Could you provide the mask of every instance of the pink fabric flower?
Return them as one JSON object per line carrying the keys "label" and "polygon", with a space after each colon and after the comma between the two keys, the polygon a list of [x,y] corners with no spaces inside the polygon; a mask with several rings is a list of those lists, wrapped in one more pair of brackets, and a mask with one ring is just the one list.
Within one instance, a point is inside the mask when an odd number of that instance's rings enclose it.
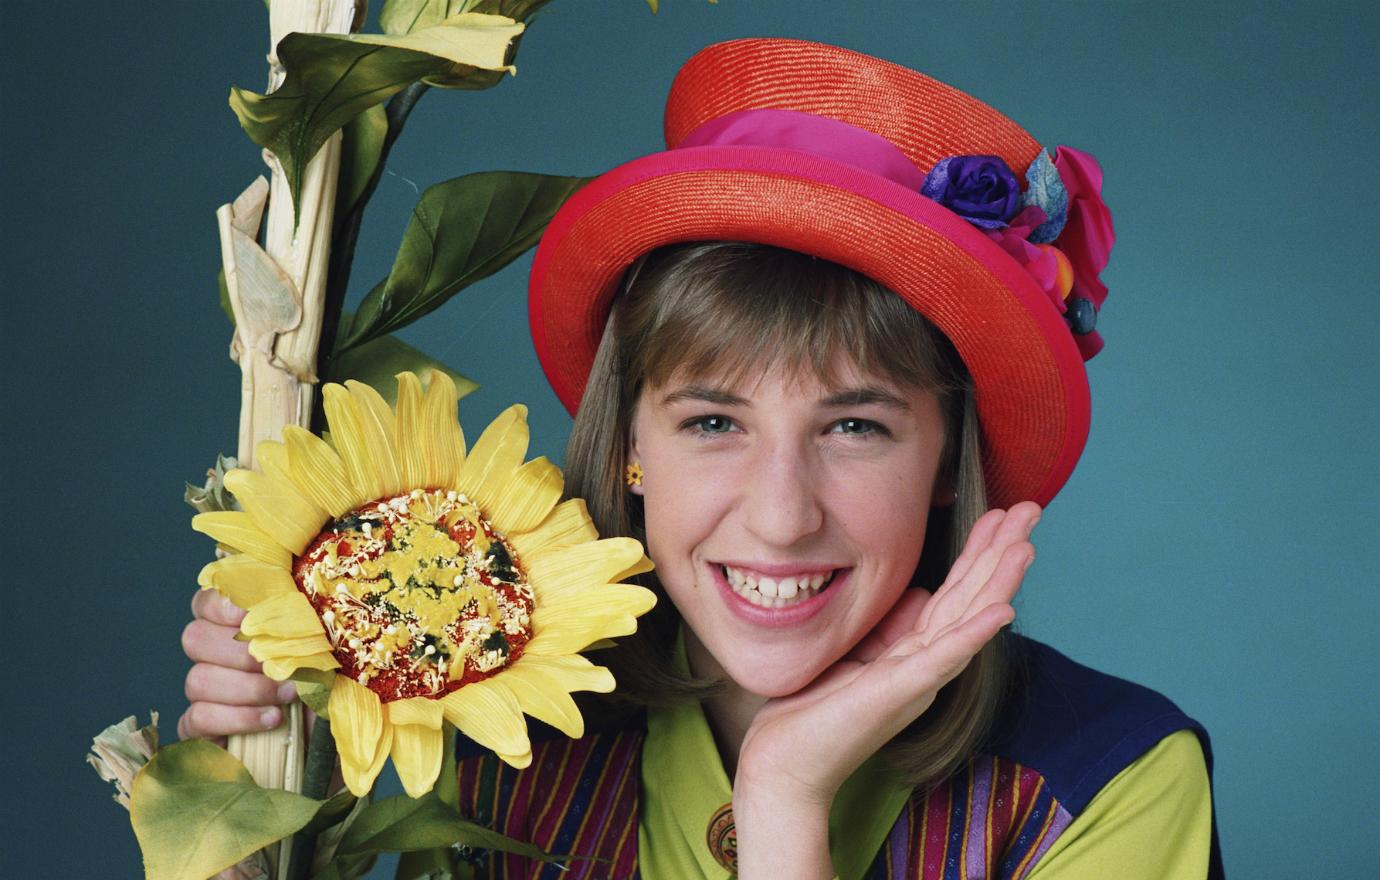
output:
{"label": "pink fabric flower", "polygon": [[1029,273],[1049,297],[1061,314],[1065,312],[1064,293],[1059,284],[1059,265],[1051,247],[1030,242],[1027,238],[1032,231],[1046,220],[1045,212],[1037,206],[1032,205],[1021,210],[1005,228],[984,230],[984,234],[998,244]]}
{"label": "pink fabric flower", "polygon": [[1066,226],[1054,243],[1070,259],[1074,272],[1073,295],[1088,299],[1100,309],[1108,290],[1098,277],[1107,264],[1115,238],[1110,212],[1101,197],[1102,173],[1098,162],[1090,154],[1065,146],[1058,146],[1053,162],[1069,195],[1069,212]]}

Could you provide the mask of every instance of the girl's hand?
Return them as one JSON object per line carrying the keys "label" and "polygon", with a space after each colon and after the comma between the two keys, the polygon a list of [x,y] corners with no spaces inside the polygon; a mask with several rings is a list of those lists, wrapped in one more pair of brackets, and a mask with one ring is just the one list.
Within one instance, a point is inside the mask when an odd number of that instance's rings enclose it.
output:
{"label": "girl's hand", "polygon": [[192,600],[193,621],[183,630],[182,649],[194,664],[186,676],[185,691],[190,704],[179,720],[177,730],[181,740],[199,737],[220,738],[230,734],[255,732],[274,728],[282,721],[283,711],[280,706],[296,698],[295,686],[290,682],[278,683],[262,675],[262,665],[249,654],[247,643],[234,640],[245,612],[214,591],[202,590]]}
{"label": "girl's hand", "polygon": [[[755,876],[757,871],[801,856],[822,844],[827,862],[827,834],[812,841],[788,842],[793,824],[827,822],[828,810],[843,781],[930,706],[940,688],[958,675],[978,651],[1015,617],[1012,601],[1035,552],[1028,538],[1042,510],[1027,501],[1006,511],[992,510],[979,519],[945,581],[932,596],[924,590],[910,590],[853,650],[798,693],[769,701],[756,716],[743,740],[733,789],[741,876]],[[815,871],[802,865],[802,873],[790,876],[811,876]]]}

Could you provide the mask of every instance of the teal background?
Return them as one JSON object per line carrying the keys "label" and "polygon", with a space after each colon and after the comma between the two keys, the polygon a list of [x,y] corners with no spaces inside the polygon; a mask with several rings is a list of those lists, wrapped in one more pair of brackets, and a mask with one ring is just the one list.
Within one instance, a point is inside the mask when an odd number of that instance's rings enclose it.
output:
{"label": "teal background", "polygon": [[[1373,794],[1380,776],[1377,419],[1377,145],[1380,141],[1380,16],[1374,3],[887,3],[666,0],[655,18],[639,0],[557,0],[525,39],[517,77],[486,93],[429,93],[414,114],[369,215],[355,276],[359,293],[386,272],[418,188],[467,171],[506,168],[586,175],[659,147],[661,102],[678,64],[706,42],[747,35],[789,35],[835,42],[920,68],[1005,110],[1048,144],[1070,143],[1100,157],[1118,233],[1101,327],[1109,346],[1090,366],[1096,417],[1087,454],[1037,534],[1040,557],[1020,600],[1020,626],[1084,662],[1164,690],[1212,731],[1216,753],[1216,796],[1227,869],[1236,877],[1374,877],[1379,833]],[[267,18],[259,1],[47,4],[4,1],[0,40],[0,240],[4,385],[4,750],[3,877],[138,877],[140,861],[126,816],[82,759],[92,735],[125,715],[160,709],[169,738],[184,704],[179,636],[208,542],[190,530],[180,488],[235,442],[239,373],[226,357],[230,329],[216,306],[217,245],[213,213],[263,169],[224,102],[230,84],[262,88]],[[465,424],[479,427],[514,399],[531,404],[535,453],[560,455],[569,422],[542,380],[525,331],[525,258],[404,334],[483,383],[460,407]]]}

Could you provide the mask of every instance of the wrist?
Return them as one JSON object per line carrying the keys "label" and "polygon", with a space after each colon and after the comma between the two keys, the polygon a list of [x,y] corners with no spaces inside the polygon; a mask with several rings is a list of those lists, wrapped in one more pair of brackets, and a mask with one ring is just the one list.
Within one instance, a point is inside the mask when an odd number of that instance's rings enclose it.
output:
{"label": "wrist", "polygon": [[803,880],[827,880],[835,876],[828,845],[829,804],[811,793],[793,792],[780,786],[766,787],[744,786],[740,780],[735,783],[733,806],[738,858],[738,875],[742,880],[786,876]]}

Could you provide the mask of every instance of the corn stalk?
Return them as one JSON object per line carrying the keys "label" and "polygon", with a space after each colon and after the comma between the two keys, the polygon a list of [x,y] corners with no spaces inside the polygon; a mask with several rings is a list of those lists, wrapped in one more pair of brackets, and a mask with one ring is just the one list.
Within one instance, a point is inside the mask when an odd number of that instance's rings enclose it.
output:
{"label": "corn stalk", "polygon": [[[262,440],[279,438],[284,425],[310,426],[318,350],[321,339],[341,137],[336,132],[308,164],[301,191],[300,221],[296,225],[288,181],[276,156],[265,150],[263,155],[271,173],[271,183],[260,176],[233,202],[216,211],[226,286],[237,323],[230,354],[242,370],[238,457],[242,467],[252,467],[254,447]],[[304,759],[304,707],[293,702],[277,730],[229,737],[228,750],[243,762],[261,786],[301,791]],[[286,73],[273,51],[288,32],[345,33],[355,30],[363,13],[363,0],[274,0],[270,7],[269,93],[281,84]],[[290,840],[269,855],[277,877],[287,876]],[[258,239],[266,208],[267,214],[262,247]]]}

